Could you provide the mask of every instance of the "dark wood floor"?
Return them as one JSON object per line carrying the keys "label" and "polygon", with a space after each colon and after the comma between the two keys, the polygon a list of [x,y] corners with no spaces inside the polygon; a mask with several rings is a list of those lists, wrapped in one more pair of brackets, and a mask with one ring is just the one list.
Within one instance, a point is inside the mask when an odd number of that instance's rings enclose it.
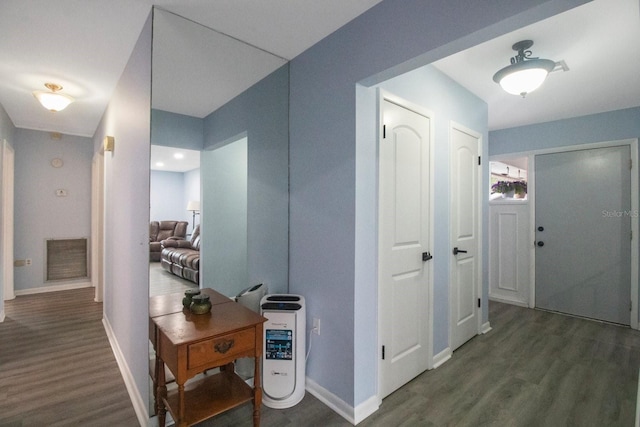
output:
{"label": "dark wood floor", "polygon": [[83,289],[24,296],[5,302],[6,318],[0,325],[0,426],[6,427],[51,426],[138,426],[138,422],[102,323],[102,304],[93,302],[94,288]]}
{"label": "dark wood floor", "polygon": [[[640,363],[640,333],[626,328],[502,304],[490,303],[491,332],[473,339],[455,352],[452,359],[437,369],[424,373],[384,400],[379,410],[358,426],[634,426],[638,371]],[[92,302],[92,289],[87,289],[19,297],[6,303],[7,319],[0,326],[0,426],[137,426],[137,421],[101,323],[102,305]],[[262,407],[262,426],[347,426],[351,425],[308,393],[303,401],[291,409],[278,410]],[[202,423],[198,426],[251,426],[250,406],[246,405]]]}

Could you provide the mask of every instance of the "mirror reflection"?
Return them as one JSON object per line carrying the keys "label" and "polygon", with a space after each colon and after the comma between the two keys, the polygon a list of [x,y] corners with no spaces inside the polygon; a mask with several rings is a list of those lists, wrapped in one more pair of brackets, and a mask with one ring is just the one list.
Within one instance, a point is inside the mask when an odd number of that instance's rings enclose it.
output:
{"label": "mirror reflection", "polygon": [[183,293],[185,289],[212,288],[228,297],[234,297],[247,288],[263,283],[270,293],[288,292],[288,64],[286,60],[232,38],[173,13],[155,8],[153,28],[150,205],[150,296]]}

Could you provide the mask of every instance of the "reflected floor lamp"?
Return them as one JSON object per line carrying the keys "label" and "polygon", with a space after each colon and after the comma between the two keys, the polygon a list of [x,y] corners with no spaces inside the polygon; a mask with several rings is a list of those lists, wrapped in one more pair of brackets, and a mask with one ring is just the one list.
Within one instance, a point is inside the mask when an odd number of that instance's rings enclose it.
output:
{"label": "reflected floor lamp", "polygon": [[195,231],[195,216],[200,213],[200,201],[189,201],[187,206],[187,210],[192,212],[193,219],[192,220],[192,232]]}

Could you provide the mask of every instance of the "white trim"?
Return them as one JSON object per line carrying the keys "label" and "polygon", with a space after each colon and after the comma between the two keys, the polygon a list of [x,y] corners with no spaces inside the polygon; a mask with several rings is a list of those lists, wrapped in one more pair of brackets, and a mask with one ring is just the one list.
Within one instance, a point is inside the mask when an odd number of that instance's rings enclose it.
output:
{"label": "white trim", "polygon": [[636,427],[640,427],[640,373],[639,371],[638,387],[637,396],[636,407],[635,426]]}
{"label": "white trim", "polygon": [[[431,252],[435,247],[435,200],[434,196],[435,190],[435,139],[434,112],[424,107],[401,98],[383,89],[377,88],[377,135],[376,139],[377,153],[377,175],[376,204],[378,212],[376,224],[376,230],[377,236],[376,241],[378,245],[380,237],[379,230],[379,217],[380,203],[379,194],[380,160],[379,149],[382,136],[383,122],[383,105],[386,100],[430,119],[429,168],[429,240],[428,244]],[[433,329],[434,321],[433,317],[434,307],[434,268],[431,264],[427,270],[427,280],[428,284],[427,295],[428,301],[426,306],[427,314],[427,369],[433,369],[434,365],[433,348],[434,333]],[[380,313],[381,309],[380,282],[380,270],[375,273],[378,280],[377,286],[378,312],[377,325],[377,344],[376,349],[380,349],[382,345],[381,338],[381,318]],[[376,357],[377,365],[376,373],[377,377],[376,406],[382,402],[380,380],[381,382],[381,366],[380,359]],[[378,247],[377,260],[380,260],[380,250]]]}
{"label": "white trim", "polygon": [[436,369],[452,358],[453,353],[449,347],[448,347],[436,355],[434,356],[433,360],[434,362],[433,369]]}
{"label": "white trim", "polygon": [[482,334],[486,334],[492,330],[489,320],[482,325],[481,332]]}
{"label": "white trim", "polygon": [[4,321],[6,317],[4,307],[0,312],[0,323],[4,322]]}
{"label": "white trim", "polygon": [[91,282],[81,281],[83,282],[70,282],[56,285],[52,286],[46,286],[34,288],[18,290],[14,291],[16,296],[37,294],[51,292],[70,290],[92,287]]}
{"label": "white trim", "polygon": [[[349,422],[354,425],[356,424],[355,409],[337,396],[318,384],[310,378],[306,376],[306,382],[305,389],[323,403],[339,415]],[[375,403],[377,406],[377,397]],[[371,400],[370,398],[367,402]]]}
{"label": "white trim", "polygon": [[[640,212],[639,194],[640,188],[638,169],[639,163],[638,138],[627,139],[581,144],[515,153],[510,153],[503,155],[492,155],[489,160],[505,159],[529,156],[528,186],[529,194],[531,242],[535,241],[535,155],[548,154],[612,147],[626,145],[630,146],[630,153],[632,161],[631,182],[631,212]],[[640,230],[640,215],[631,215],[631,229],[633,238],[631,246],[631,271],[630,298],[632,302],[632,308],[630,314],[630,328],[640,330],[638,315],[639,281],[640,274],[639,270],[640,256],[639,246]],[[531,254],[530,274],[531,280],[529,308],[535,308],[535,247],[532,243],[530,248]]]}
{"label": "white trim", "polygon": [[527,302],[514,299],[506,297],[501,297],[490,294],[489,296],[489,300],[518,306],[527,308],[530,306]]}
{"label": "white trim", "polygon": [[4,291],[3,300],[11,300],[15,298],[14,267],[14,220],[15,198],[14,194],[15,190],[15,151],[5,138],[1,142],[1,152],[0,154],[2,166],[2,182],[0,191],[1,195],[1,211],[2,222],[1,227],[2,231],[0,239],[0,249],[2,269],[3,271],[1,280]]}
{"label": "white trim", "polygon": [[112,328],[107,318],[103,317],[102,322],[112,350],[114,355],[135,411],[136,415],[141,426],[147,425],[150,421],[148,408],[149,402],[145,401],[139,393],[136,386],[134,378],[126,362],[126,360],[119,346]]}

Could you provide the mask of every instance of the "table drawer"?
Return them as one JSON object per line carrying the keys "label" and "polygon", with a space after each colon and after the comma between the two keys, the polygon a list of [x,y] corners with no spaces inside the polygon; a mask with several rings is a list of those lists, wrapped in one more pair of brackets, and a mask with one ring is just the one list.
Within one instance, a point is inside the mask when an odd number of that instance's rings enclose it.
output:
{"label": "table drawer", "polygon": [[188,345],[188,370],[206,364],[229,358],[246,351],[254,349],[255,345],[255,329],[251,328],[234,333]]}

